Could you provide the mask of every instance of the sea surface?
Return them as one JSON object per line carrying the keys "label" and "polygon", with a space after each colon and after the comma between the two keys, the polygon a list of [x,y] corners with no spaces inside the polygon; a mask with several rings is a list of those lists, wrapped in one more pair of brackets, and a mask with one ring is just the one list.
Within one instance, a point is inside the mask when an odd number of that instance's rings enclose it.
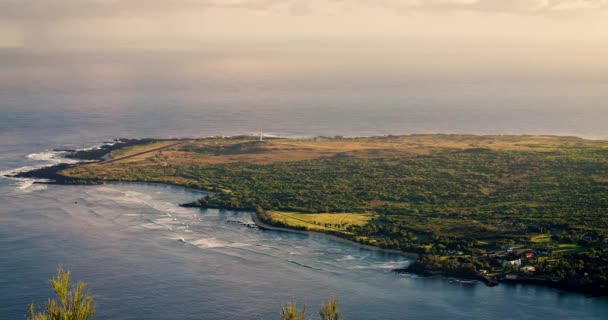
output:
{"label": "sea surface", "polygon": [[[36,184],[31,180],[0,178],[0,319],[23,319],[29,302],[41,304],[52,294],[47,282],[59,265],[72,270],[75,279],[86,281],[99,306],[96,319],[277,319],[280,305],[292,301],[307,305],[313,319],[320,304],[335,295],[347,319],[606,319],[608,299],[587,297],[544,287],[502,284],[491,289],[480,283],[464,284],[444,277],[428,278],[393,273],[389,270],[412,262],[403,256],[367,250],[320,236],[258,230],[247,225],[253,223],[248,212],[181,208],[177,205],[203,196],[197,191],[163,185],[114,183],[97,186],[64,186]],[[530,76],[524,69],[503,77],[489,71],[480,73],[422,74],[404,70],[364,71],[354,68],[311,73],[262,68],[257,64],[221,64],[217,55],[166,60],[162,55],[48,54],[5,51],[0,52],[0,172],[5,174],[66,161],[55,148],[87,148],[118,137],[184,137],[256,133],[262,130],[267,134],[290,137],[326,135],[352,136],[421,133],[535,134],[575,135],[595,139],[608,139],[608,81],[602,77],[579,75]],[[188,72],[187,67],[203,60],[217,67]]]}

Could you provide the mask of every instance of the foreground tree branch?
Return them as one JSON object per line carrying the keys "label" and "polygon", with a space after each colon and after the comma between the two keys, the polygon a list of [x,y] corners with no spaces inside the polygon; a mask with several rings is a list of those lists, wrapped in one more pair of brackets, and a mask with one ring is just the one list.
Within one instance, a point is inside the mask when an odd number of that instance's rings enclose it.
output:
{"label": "foreground tree branch", "polygon": [[88,292],[84,283],[79,281],[75,286],[70,286],[70,281],[71,271],[65,271],[59,266],[56,275],[50,282],[57,299],[49,299],[46,304],[43,311],[37,312],[34,303],[29,305],[28,320],[86,320],[91,318],[96,312],[93,298]]}

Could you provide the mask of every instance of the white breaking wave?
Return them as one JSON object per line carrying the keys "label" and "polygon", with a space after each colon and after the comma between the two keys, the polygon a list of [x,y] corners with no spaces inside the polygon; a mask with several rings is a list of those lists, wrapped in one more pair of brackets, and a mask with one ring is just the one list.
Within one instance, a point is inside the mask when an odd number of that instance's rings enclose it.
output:
{"label": "white breaking wave", "polygon": [[92,146],[80,149],[77,149],[77,151],[88,151],[98,149],[105,145],[108,146],[112,146],[118,143],[117,141],[113,141],[109,142],[105,142],[93,145]]}
{"label": "white breaking wave", "polygon": [[[189,245],[202,249],[223,248],[231,248],[242,249],[253,246],[249,243],[233,242],[229,242],[218,239],[214,237],[208,237],[188,239],[180,236],[176,238],[171,236],[171,239],[175,239],[180,242]],[[190,236],[197,236],[195,234]]]}
{"label": "white breaking wave", "polygon": [[0,176],[8,178],[19,179],[23,178],[15,178],[11,176],[21,173],[39,169],[63,163],[71,164],[80,162],[80,161],[72,159],[65,158],[64,156],[67,152],[57,151],[44,151],[46,152],[35,153],[29,154],[25,157],[31,160],[45,163],[34,164],[17,168],[0,171]]}
{"label": "white breaking wave", "polygon": [[64,157],[67,152],[63,151],[47,151],[43,152],[28,154],[26,157],[29,159],[37,161],[46,161],[50,164],[71,163],[76,163],[80,162],[79,160],[69,159]]}
{"label": "white breaking wave", "polygon": [[397,269],[404,269],[408,267],[411,263],[411,261],[403,260],[405,261],[391,261],[383,263],[378,264],[358,265],[351,267],[353,269],[378,269],[385,270],[389,271]]}
{"label": "white breaking wave", "polygon": [[109,187],[103,187],[96,189],[117,192],[121,193],[123,197],[113,198],[113,200],[118,202],[139,204],[144,205],[164,214],[169,220],[178,221],[178,218],[195,218],[196,214],[192,210],[178,206],[173,203],[165,201],[153,199],[150,195],[143,193],[129,190],[127,191],[122,191]]}
{"label": "white breaking wave", "polygon": [[346,256],[336,259],[336,261],[346,261],[359,260],[356,258],[352,255],[346,255]]}
{"label": "white breaking wave", "polygon": [[31,191],[44,190],[48,187],[47,186],[43,184],[34,184],[34,179],[22,179],[22,181],[18,181],[16,185],[17,185],[17,189],[27,191]]}
{"label": "white breaking wave", "polygon": [[409,266],[411,262],[409,261],[394,261],[390,262],[384,263],[377,265],[377,266],[382,269],[394,270],[395,269],[401,269],[409,267]]}
{"label": "white breaking wave", "polygon": [[13,176],[29,171],[36,170],[60,164],[73,164],[81,162],[89,162],[87,161],[65,158],[67,151],[46,151],[42,152],[27,154],[26,158],[37,163],[17,168],[4,170],[0,171],[0,177],[17,181],[16,188],[22,191],[29,192],[36,190],[43,190],[47,187],[34,182],[50,182],[46,179],[22,178],[18,178]]}
{"label": "white breaking wave", "polygon": [[17,168],[5,170],[0,171],[0,177],[11,179],[22,179],[20,178],[16,178],[11,176],[21,173],[38,169],[49,166],[50,165],[32,165],[30,166],[25,166]]}
{"label": "white breaking wave", "polygon": [[192,240],[194,241],[189,241],[189,243],[197,247],[202,248],[216,248],[225,247],[228,245],[224,242],[220,241],[215,238],[200,238],[202,239]]}
{"label": "white breaking wave", "polygon": [[[184,208],[170,202],[164,200],[156,199],[151,195],[146,193],[132,190],[126,190],[110,185],[104,185],[89,189],[86,192],[90,201],[99,202],[105,202],[108,200],[120,205],[125,205],[129,207],[139,207],[142,212],[138,214],[131,214],[132,219],[140,216],[141,220],[122,220],[129,224],[129,227],[140,228],[150,231],[168,232],[172,234],[169,238],[174,238],[186,244],[201,248],[213,248],[226,246],[226,244],[213,239],[205,241],[206,238],[201,238],[200,234],[194,236],[194,242],[192,238],[193,231],[189,228],[193,222],[199,227],[207,225],[209,223],[200,222],[195,210]],[[119,213],[118,217],[126,217],[124,213]],[[114,216],[114,220],[121,219]]]}

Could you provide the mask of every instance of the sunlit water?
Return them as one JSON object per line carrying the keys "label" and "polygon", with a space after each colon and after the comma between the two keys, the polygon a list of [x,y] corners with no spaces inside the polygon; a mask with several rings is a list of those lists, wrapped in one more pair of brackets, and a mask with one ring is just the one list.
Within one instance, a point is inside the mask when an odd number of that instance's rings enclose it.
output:
{"label": "sunlit water", "polygon": [[[187,209],[177,205],[202,196],[196,191],[160,185],[128,184],[108,184],[100,186],[62,186],[34,184],[31,180],[0,179],[0,319],[23,319],[28,302],[42,303],[52,294],[47,282],[59,264],[72,270],[75,278],[87,282],[98,303],[98,319],[277,319],[279,305],[292,300],[307,304],[312,317],[322,301],[336,295],[348,319],[579,319],[604,319],[608,311],[607,298],[589,298],[544,287],[500,285],[491,289],[482,284],[464,285],[442,278],[423,278],[392,273],[391,269],[409,264],[406,257],[367,250],[318,236],[265,231],[245,226],[252,222],[248,212]],[[63,161],[53,148],[84,148],[117,137],[175,137],[264,132],[286,136],[349,135],[432,132],[504,134],[509,133],[571,134],[593,138],[607,138],[606,82],[557,80],[545,81],[484,81],[467,76],[446,78],[413,78],[404,73],[385,77],[352,73],[319,75],[315,78],[300,78],[286,75],[282,82],[269,76],[254,78],[229,72],[183,79],[169,70],[146,73],[122,61],[103,58],[74,64],[52,61],[41,68],[47,77],[21,75],[14,71],[15,82],[0,74],[0,171],[8,173]],[[121,65],[127,72],[114,77],[90,71],[106,68],[108,63]],[[24,59],[17,61],[27,74],[29,61]],[[6,60],[0,66],[4,69],[18,70]],[[55,75],[64,66],[73,73]]]}

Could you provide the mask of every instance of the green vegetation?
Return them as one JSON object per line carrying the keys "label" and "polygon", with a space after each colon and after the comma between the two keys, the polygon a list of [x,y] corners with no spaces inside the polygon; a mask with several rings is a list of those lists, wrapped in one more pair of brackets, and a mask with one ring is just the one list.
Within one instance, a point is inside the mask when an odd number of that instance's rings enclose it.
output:
{"label": "green vegetation", "polygon": [[275,225],[281,225],[287,227],[296,228],[314,231],[337,231],[345,233],[348,233],[348,226],[361,226],[365,225],[373,218],[373,214],[335,213],[323,213],[311,214],[292,212],[266,211],[265,212],[266,221],[270,221]]}
{"label": "green vegetation", "polygon": [[[101,163],[81,165],[60,172],[73,179],[165,182],[208,190],[214,193],[190,205],[194,206],[258,211],[260,219],[273,225],[327,232],[365,244],[423,254],[412,267],[412,271],[489,278],[510,276],[560,284],[564,287],[606,293],[608,280],[608,142],[565,137],[519,136],[416,135],[397,137],[255,141],[244,139],[209,139],[182,141],[180,145],[108,164]],[[346,224],[339,215],[325,223],[329,214],[361,215],[361,219],[352,219]]]}
{"label": "green vegetation", "polygon": [[306,310],[305,306],[302,310],[298,310],[297,305],[293,302],[288,304],[281,307],[280,314],[281,320],[304,320],[305,318]]}
{"label": "green vegetation", "polygon": [[[344,320],[339,310],[336,298],[332,297],[327,303],[323,304],[319,312],[320,320]],[[280,312],[281,320],[305,320],[306,308],[305,305],[300,311],[297,307],[296,304],[292,302],[284,306],[282,306]]]}
{"label": "green vegetation", "polygon": [[343,319],[339,310],[338,309],[337,302],[336,298],[332,297],[329,302],[324,305],[321,310],[319,314],[320,314],[320,319],[323,320],[338,320]]}
{"label": "green vegetation", "polygon": [[70,285],[70,272],[62,269],[58,268],[57,274],[50,282],[56,296],[56,300],[49,299],[45,306],[44,311],[37,312],[33,303],[29,307],[28,319],[33,320],[83,320],[90,319],[96,312],[92,297],[87,291],[83,282],[78,282],[76,286]]}

